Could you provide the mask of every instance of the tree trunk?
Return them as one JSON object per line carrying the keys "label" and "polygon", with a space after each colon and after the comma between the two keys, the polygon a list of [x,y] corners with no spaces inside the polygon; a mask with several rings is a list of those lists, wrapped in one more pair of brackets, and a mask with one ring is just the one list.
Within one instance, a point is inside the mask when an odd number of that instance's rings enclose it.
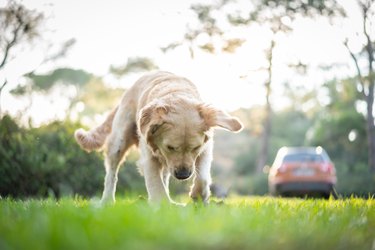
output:
{"label": "tree trunk", "polygon": [[269,65],[267,69],[268,76],[268,80],[265,84],[266,92],[266,105],[264,122],[262,135],[261,140],[261,146],[257,163],[256,169],[256,173],[261,173],[264,167],[267,163],[268,153],[269,151],[270,137],[272,126],[272,107],[270,99],[271,94],[272,70],[272,64],[273,50],[275,46],[275,40],[271,40],[271,45],[269,49],[267,57]]}
{"label": "tree trunk", "polygon": [[373,43],[367,31],[367,20],[371,4],[368,6],[362,5],[363,11],[363,18],[364,16],[363,25],[363,29],[367,42],[365,49],[367,53],[368,59],[368,92],[366,97],[367,111],[367,130],[368,152],[368,161],[370,173],[371,172],[375,173],[375,129],[373,109],[374,101],[374,87],[375,83],[374,74],[375,73],[373,68],[374,58],[374,54]]}
{"label": "tree trunk", "polygon": [[374,83],[372,82],[369,87],[369,92],[366,98],[367,108],[367,128],[366,126],[367,132],[368,152],[368,160],[369,168],[370,172],[371,172],[375,173],[375,134],[374,117],[373,113],[374,95]]}
{"label": "tree trunk", "polygon": [[264,125],[261,140],[261,147],[257,163],[256,173],[260,173],[262,172],[264,167],[267,163],[269,148],[272,120],[272,112],[271,108],[270,103],[267,103],[266,110],[266,116],[264,121]]}
{"label": "tree trunk", "polygon": [[374,53],[371,41],[367,35],[368,39],[366,49],[368,56],[369,69],[368,74],[368,92],[366,97],[367,111],[367,130],[368,152],[368,161],[370,173],[371,172],[375,173],[375,129],[373,109],[374,101],[374,87],[375,83],[374,74],[373,64],[374,60],[373,53]]}
{"label": "tree trunk", "polygon": [[4,88],[7,84],[8,83],[6,79],[0,88],[0,118],[2,118],[2,107],[1,103],[2,99],[2,92]]}

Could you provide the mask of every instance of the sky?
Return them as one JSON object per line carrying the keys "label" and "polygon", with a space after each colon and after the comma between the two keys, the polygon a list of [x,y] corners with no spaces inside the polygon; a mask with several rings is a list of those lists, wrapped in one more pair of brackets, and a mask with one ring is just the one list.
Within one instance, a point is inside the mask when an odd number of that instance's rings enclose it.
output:
{"label": "sky", "polygon": [[[66,57],[52,64],[40,65],[47,47],[35,45],[30,50],[20,50],[17,55],[0,74],[0,78],[7,78],[9,82],[2,101],[2,109],[12,113],[20,112],[26,104],[8,93],[10,89],[22,82],[22,74],[37,67],[37,72],[46,72],[57,67],[67,67],[81,69],[103,77],[109,84],[126,88],[130,86],[140,75],[134,74],[119,80],[112,77],[108,73],[110,65],[124,65],[129,57],[141,56],[153,59],[162,70],[173,72],[191,79],[199,88],[203,97],[207,102],[229,111],[243,107],[247,108],[264,103],[264,87],[265,73],[258,70],[268,65],[263,54],[269,43],[269,34],[258,25],[246,30],[233,31],[227,26],[228,33],[248,39],[246,43],[234,53],[217,53],[213,55],[197,50],[193,60],[186,46],[182,46],[164,55],[159,48],[182,39],[188,25],[193,27],[196,23],[196,18],[190,8],[191,4],[203,1],[179,0],[140,0],[134,1],[104,0],[23,0],[22,3],[29,8],[45,13],[46,19],[44,39],[57,44],[72,37],[77,41]],[[311,88],[319,88],[323,82],[335,76],[344,77],[355,74],[349,56],[342,43],[345,36],[351,37],[350,44],[354,51],[359,50],[360,38],[355,38],[355,30],[359,29],[358,12],[348,1],[343,1],[344,5],[350,9],[351,21],[345,23],[340,27],[331,27],[326,20],[296,20],[293,35],[285,36],[279,35],[274,57],[274,92],[272,98],[275,108],[284,106],[289,102],[283,95],[282,83],[290,82],[296,86],[301,85]],[[36,96],[30,112],[37,123],[49,118],[64,117],[64,110],[69,104],[66,100],[56,101],[61,94],[56,90],[53,104],[41,96]],[[298,62],[299,60],[312,66],[308,76],[301,76],[285,66],[289,62]],[[335,63],[346,65],[343,70],[327,72],[319,71],[319,66],[324,65],[328,66]],[[4,6],[6,0],[0,0],[0,6]]]}

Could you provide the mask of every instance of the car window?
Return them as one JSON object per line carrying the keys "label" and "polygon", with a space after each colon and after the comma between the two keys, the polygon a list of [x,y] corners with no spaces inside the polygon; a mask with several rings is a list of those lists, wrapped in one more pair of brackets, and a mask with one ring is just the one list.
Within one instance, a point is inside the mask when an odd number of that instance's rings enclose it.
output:
{"label": "car window", "polygon": [[304,153],[300,153],[298,154],[289,154],[284,156],[283,163],[300,162],[315,162],[320,163],[325,161],[321,155]]}

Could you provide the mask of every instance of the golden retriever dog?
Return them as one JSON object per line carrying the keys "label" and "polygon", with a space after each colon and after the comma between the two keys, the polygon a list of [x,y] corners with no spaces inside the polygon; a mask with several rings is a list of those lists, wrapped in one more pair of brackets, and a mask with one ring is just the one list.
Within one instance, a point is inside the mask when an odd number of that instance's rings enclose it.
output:
{"label": "golden retriever dog", "polygon": [[106,172],[101,203],[114,202],[119,167],[124,160],[127,150],[133,145],[137,145],[140,150],[140,157],[138,164],[140,171],[144,176],[149,202],[154,203],[159,203],[163,201],[174,203],[170,198],[168,186],[170,175],[179,180],[185,180],[194,177],[193,185],[189,195],[195,200],[201,199],[204,203],[208,202],[210,194],[211,175],[210,171],[212,159],[213,143],[213,127],[220,127],[235,132],[240,131],[243,127],[240,121],[226,113],[202,102],[199,94],[194,84],[187,79],[167,72],[157,72],[142,77],[124,94],[119,104],[108,116],[103,124],[89,131],[78,129],[75,133],[75,139],[82,148],[87,151],[104,149],[105,155],[105,166]]}

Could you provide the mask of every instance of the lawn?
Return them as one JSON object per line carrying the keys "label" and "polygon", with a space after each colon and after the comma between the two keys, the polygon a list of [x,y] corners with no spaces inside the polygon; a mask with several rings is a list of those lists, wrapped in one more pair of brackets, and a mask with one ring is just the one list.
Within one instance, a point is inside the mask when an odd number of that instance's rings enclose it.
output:
{"label": "lawn", "polygon": [[285,199],[262,197],[239,197],[227,199],[223,202],[213,202],[208,206],[189,204],[185,207],[163,205],[159,208],[151,207],[143,199],[119,199],[115,205],[100,207],[89,201],[81,199],[41,200],[15,201],[7,199],[0,199],[0,249],[59,250],[84,249],[131,249],[269,249],[375,249],[375,200],[354,198],[341,200]]}

